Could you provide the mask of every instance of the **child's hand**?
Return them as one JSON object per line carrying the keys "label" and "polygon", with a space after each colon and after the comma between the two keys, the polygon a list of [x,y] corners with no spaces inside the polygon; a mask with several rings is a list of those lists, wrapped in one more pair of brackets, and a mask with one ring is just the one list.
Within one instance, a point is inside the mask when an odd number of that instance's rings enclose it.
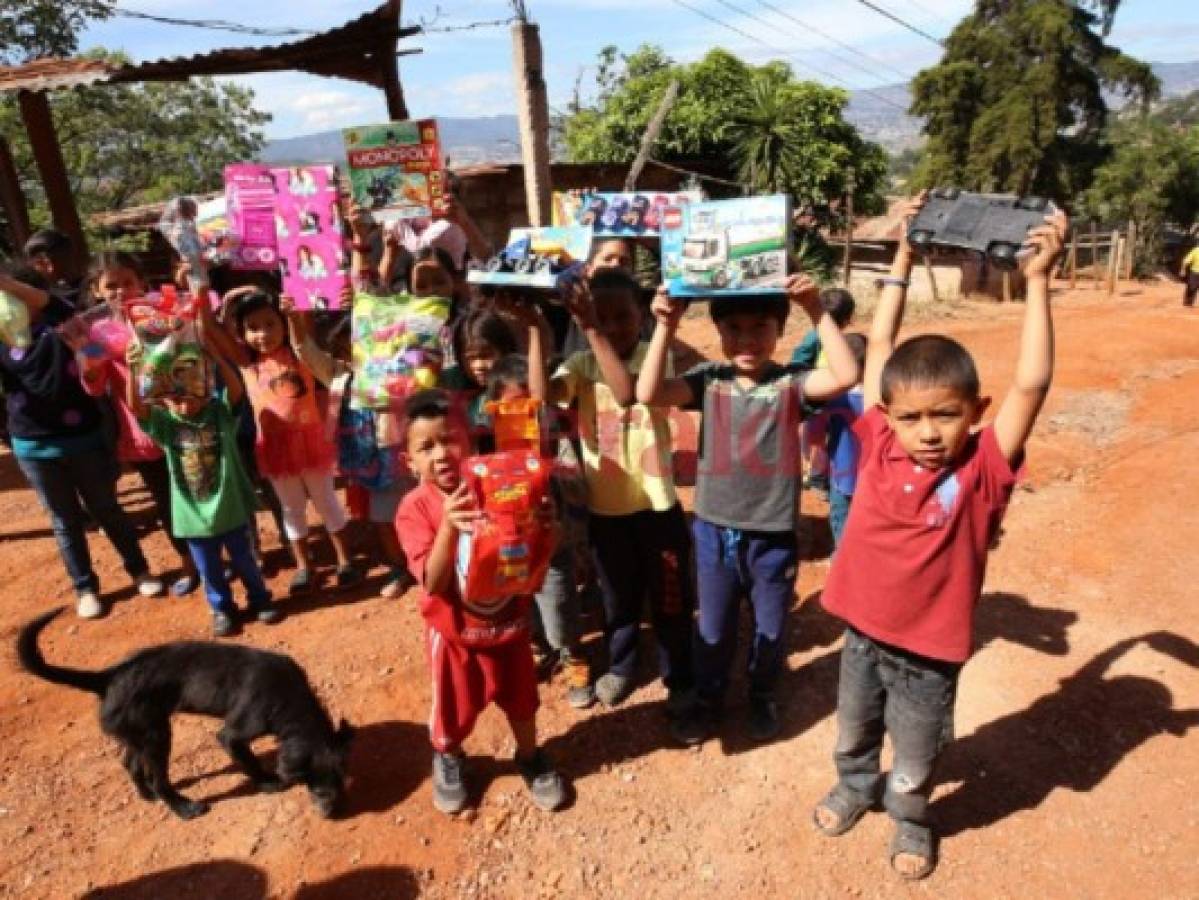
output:
{"label": "child's hand", "polygon": [[445,500],[443,511],[444,519],[453,529],[460,533],[471,533],[476,522],[483,516],[477,505],[473,492],[467,483],[463,481]]}
{"label": "child's hand", "polygon": [[1029,278],[1048,276],[1062,252],[1066,236],[1069,230],[1069,218],[1064,211],[1060,210],[1045,219],[1046,224],[1030,231],[1024,244],[1035,251],[1025,259],[1023,265],[1024,275]]}
{"label": "child's hand", "polygon": [[924,190],[911,199],[900,201],[895,210],[897,216],[901,221],[898,248],[901,253],[911,253],[913,249],[908,240],[908,233],[912,222],[920,212],[927,201],[928,191]]}
{"label": "child's hand", "polygon": [[585,280],[580,279],[569,283],[563,293],[564,304],[579,326],[584,328],[596,326],[596,315],[592,296],[588,285]]}
{"label": "child's hand", "polygon": [[821,304],[819,287],[808,275],[801,273],[795,273],[788,277],[785,286],[786,293],[790,303],[802,307],[814,323],[818,322],[824,311]]}
{"label": "child's hand", "polygon": [[650,308],[651,313],[658,323],[671,330],[676,330],[688,305],[685,299],[671,297],[665,285],[660,285],[656,292]]}
{"label": "child's hand", "polygon": [[508,309],[508,313],[517,324],[525,328],[539,328],[544,320],[544,316],[539,305],[534,301],[513,303]]}
{"label": "child's hand", "polygon": [[352,308],[354,297],[354,291],[352,285],[346,284],[340,289],[339,296],[339,305],[340,309],[345,310]]}
{"label": "child's hand", "polygon": [[143,359],[144,353],[142,345],[135,340],[131,340],[126,348],[125,359],[127,364],[131,370],[135,369],[139,366]]}
{"label": "child's hand", "polygon": [[286,294],[281,294],[279,298],[279,310],[282,315],[288,318],[298,317],[301,313],[296,307],[294,298]]}

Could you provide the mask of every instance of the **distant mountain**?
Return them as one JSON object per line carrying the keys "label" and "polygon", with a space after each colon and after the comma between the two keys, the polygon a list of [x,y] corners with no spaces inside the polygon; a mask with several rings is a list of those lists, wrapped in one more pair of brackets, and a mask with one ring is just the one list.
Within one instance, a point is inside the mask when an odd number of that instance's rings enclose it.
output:
{"label": "distant mountain", "polygon": [[[516,115],[502,115],[490,117],[467,118],[437,117],[444,152],[453,166],[487,162],[519,162],[520,156],[518,121]],[[341,131],[328,131],[313,134],[271,141],[264,148],[259,157],[261,162],[274,165],[305,162],[328,161],[345,164],[345,154]]]}
{"label": "distant mountain", "polygon": [[[907,115],[910,99],[908,84],[894,84],[870,90],[852,92],[846,118],[858,127],[866,138],[880,143],[888,152],[895,154],[922,143],[921,120]],[[512,114],[489,117],[467,118],[438,118],[444,150],[452,166],[487,162],[508,163],[520,161],[518,118]],[[270,164],[324,161],[344,163],[345,157],[340,130],[270,141],[260,155],[260,160]],[[1162,82],[1162,99],[1166,100],[1199,90],[1199,61],[1187,63],[1154,64],[1152,68]],[[1111,104],[1118,107],[1120,98],[1108,97]]]}

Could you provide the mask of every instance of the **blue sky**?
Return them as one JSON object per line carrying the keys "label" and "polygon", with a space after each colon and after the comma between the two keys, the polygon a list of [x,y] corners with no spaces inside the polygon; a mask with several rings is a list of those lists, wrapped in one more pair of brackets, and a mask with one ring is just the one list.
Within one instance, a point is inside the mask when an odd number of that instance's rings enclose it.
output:
{"label": "blue sky", "polygon": [[[608,43],[629,50],[644,42],[658,43],[676,60],[693,60],[718,45],[755,62],[784,57],[801,75],[845,87],[861,88],[893,83],[937,60],[938,47],[852,0],[527,0],[528,9],[541,28],[551,106],[562,108],[581,74],[584,92],[592,80],[597,52]],[[507,27],[491,27],[470,31],[416,36],[405,43],[425,52],[401,59],[401,74],[410,110],[416,116],[480,116],[514,112],[511,43]],[[288,72],[237,79],[257,91],[259,106],[275,114],[267,136],[282,137],[387,119],[381,92],[349,82]],[[240,0],[118,0],[121,8],[177,18],[224,19],[253,25],[320,29],[335,26],[375,6],[371,0],[290,0],[248,4]],[[1199,4],[1194,0],[1124,0],[1111,40],[1141,59],[1160,62],[1185,62],[1199,59]],[[119,18],[92,26],[83,37],[82,45],[121,48],[137,59],[186,55],[220,47],[260,45],[279,41]],[[511,13],[507,0],[405,0],[404,20],[442,26],[505,18]],[[971,0],[878,0],[878,4],[936,36],[943,36],[972,5]],[[796,23],[796,19],[851,48],[845,49]],[[723,26],[679,5],[695,7]]]}

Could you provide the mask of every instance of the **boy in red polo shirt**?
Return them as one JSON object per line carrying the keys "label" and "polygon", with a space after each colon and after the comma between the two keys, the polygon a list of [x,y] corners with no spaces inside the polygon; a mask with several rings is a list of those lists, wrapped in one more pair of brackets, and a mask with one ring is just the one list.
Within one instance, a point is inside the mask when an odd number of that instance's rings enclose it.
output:
{"label": "boy in red polo shirt", "polygon": [[[936,865],[936,846],[927,811],[936,760],[951,735],[958,674],[971,652],[974,607],[981,593],[988,548],[1008,504],[1027,439],[1050,386],[1054,357],[1048,281],[1069,224],[1064,212],[1029,234],[1031,253],[1023,262],[1028,285],[1025,317],[1014,382],[990,426],[974,431],[989,405],[970,354],[954,340],[937,334],[911,338],[895,348],[912,264],[912,248],[903,240],[874,316],[864,368],[864,415],[852,426],[861,443],[857,488],[844,536],[822,596],[824,607],[847,622],[838,693],[838,738],[834,755],[839,781],[813,813],[816,826],[830,837],[846,833],[880,797],[897,826],[890,850],[890,864],[905,879],[925,878]],[[879,763],[884,732],[889,732],[895,757],[884,789]],[[924,202],[918,198],[905,211],[909,220]]]}
{"label": "boy in red polo shirt", "polygon": [[466,606],[457,595],[455,564],[459,535],[468,532],[481,514],[469,487],[459,474],[469,443],[466,427],[452,416],[449,396],[442,390],[426,390],[411,396],[405,406],[405,440],[409,464],[422,483],[403,499],[394,522],[412,574],[423,589],[420,605],[426,624],[426,643],[432,683],[430,733],[433,746],[433,799],[436,809],[449,814],[461,812],[469,802],[461,746],[484,708],[493,702],[506,714],[516,743],[516,763],[536,806],[548,811],[559,809],[566,800],[566,785],[537,744],[535,715],[538,707],[537,679],[528,630],[531,596],[516,596],[499,606],[481,610]]}

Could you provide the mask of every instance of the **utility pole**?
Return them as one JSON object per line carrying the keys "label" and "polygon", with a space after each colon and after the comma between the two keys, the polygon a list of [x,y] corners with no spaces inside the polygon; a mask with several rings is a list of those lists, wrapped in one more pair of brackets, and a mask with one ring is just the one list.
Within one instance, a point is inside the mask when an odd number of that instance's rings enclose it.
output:
{"label": "utility pole", "polygon": [[530,21],[524,0],[512,0],[514,19],[511,30],[513,41],[514,65],[522,157],[529,221],[534,226],[548,225],[550,220],[552,183],[550,170],[549,115],[546,85],[544,77],[542,48],[538,26]]}
{"label": "utility pole", "polygon": [[850,286],[853,242],[854,216],[854,194],[856,187],[855,171],[851,168],[847,171],[846,192],[846,232],[844,256],[844,267],[843,283],[846,288]]}
{"label": "utility pole", "polygon": [[638,153],[628,173],[624,186],[625,192],[631,192],[635,190],[637,179],[650,157],[651,153],[667,117],[677,98],[680,86],[678,80],[673,80],[669,85],[654,115],[648,124]]}

